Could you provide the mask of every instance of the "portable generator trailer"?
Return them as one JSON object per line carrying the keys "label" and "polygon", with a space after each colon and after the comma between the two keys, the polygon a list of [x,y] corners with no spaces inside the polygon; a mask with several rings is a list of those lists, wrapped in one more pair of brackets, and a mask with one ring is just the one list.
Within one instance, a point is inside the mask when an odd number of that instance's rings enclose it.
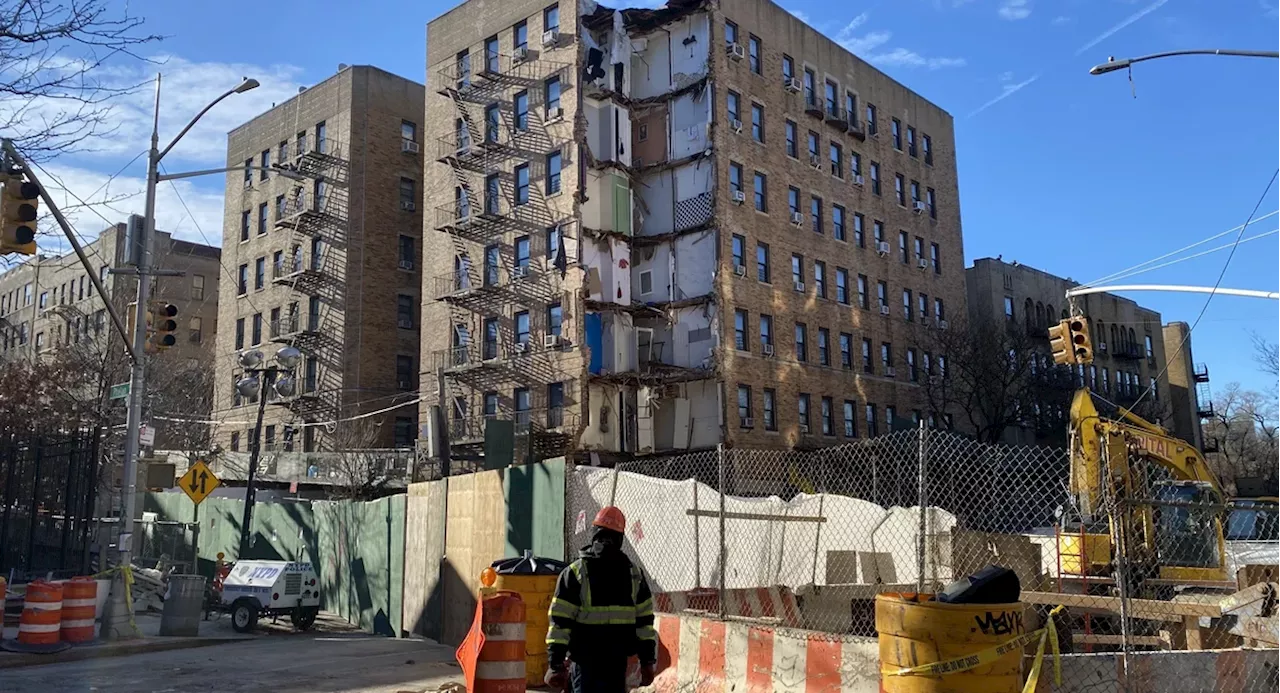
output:
{"label": "portable generator trailer", "polygon": [[214,610],[231,614],[233,630],[243,633],[253,631],[261,614],[276,617],[288,615],[297,630],[309,630],[314,623],[319,610],[320,598],[317,574],[310,563],[264,560],[244,560],[235,563],[222,581],[220,592],[214,594],[212,600]]}

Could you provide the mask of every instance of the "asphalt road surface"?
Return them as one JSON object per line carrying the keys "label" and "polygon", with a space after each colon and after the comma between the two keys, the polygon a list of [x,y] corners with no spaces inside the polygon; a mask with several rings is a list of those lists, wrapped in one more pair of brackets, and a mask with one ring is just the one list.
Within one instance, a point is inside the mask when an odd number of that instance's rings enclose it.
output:
{"label": "asphalt road surface", "polygon": [[415,693],[438,690],[442,684],[462,681],[452,648],[421,641],[395,639],[359,634],[270,634],[247,640],[195,648],[0,670],[0,691],[58,693],[183,693],[189,691],[300,693],[306,692]]}

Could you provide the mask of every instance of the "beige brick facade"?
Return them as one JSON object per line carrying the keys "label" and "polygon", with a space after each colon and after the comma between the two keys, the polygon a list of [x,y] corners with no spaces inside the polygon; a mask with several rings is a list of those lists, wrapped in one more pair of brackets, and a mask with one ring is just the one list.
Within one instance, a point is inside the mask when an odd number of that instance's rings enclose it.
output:
{"label": "beige brick facade", "polygon": [[[925,408],[903,365],[917,331],[937,328],[939,317],[966,312],[952,117],[769,2],[731,0],[717,4],[675,3],[662,10],[626,10],[620,37],[609,8],[576,19],[573,3],[520,2],[493,6],[471,0],[429,23],[427,141],[440,140],[427,168],[423,324],[454,325],[423,336],[423,420],[440,403],[456,452],[472,453],[488,419],[512,419],[536,431],[547,407],[546,435],[558,428],[564,452],[611,458],[714,446],[788,447],[833,444],[844,438],[843,404],[852,403],[856,436],[867,435],[866,405],[874,404],[876,431],[887,431],[889,410],[902,419]],[[817,113],[807,113],[804,88],[794,93],[782,77],[786,55],[798,80],[810,69],[815,77]],[[559,301],[564,316],[560,343],[544,348],[547,305]],[[561,194],[547,198],[546,171],[552,151],[562,152]],[[548,225],[559,227],[565,255],[562,272],[541,240]],[[516,347],[515,316],[526,309],[533,317],[528,347]],[[490,177],[497,175],[502,200],[491,220],[484,215]],[[560,110],[549,114],[545,102],[550,76],[560,76]],[[765,354],[759,337],[760,315],[772,316],[772,354]],[[767,175],[766,210],[755,209],[752,177]],[[533,191],[527,204],[512,195],[528,164]],[[549,44],[543,34],[550,6],[559,10],[559,33]],[[755,257],[761,243],[769,248],[768,281],[758,279]],[[810,398],[809,432],[802,434],[797,405],[803,393]],[[736,348],[735,311],[746,311],[745,348]],[[797,323],[805,325],[808,357],[798,359],[794,336]],[[763,143],[753,137],[752,104],[763,107]],[[827,79],[836,90],[833,118],[821,109]],[[801,220],[792,224],[787,187],[799,191]],[[840,335],[851,339],[851,367],[841,365]],[[792,281],[791,255],[801,256],[802,290]],[[738,386],[750,388],[750,409],[739,416]],[[879,134],[867,137],[864,119],[873,104]],[[830,435],[823,435],[823,398],[832,402]],[[810,201],[821,200],[819,232],[811,227]],[[786,126],[794,122],[796,156],[788,156]],[[873,363],[865,373],[860,350],[870,339]],[[827,364],[819,359],[819,330],[828,334]],[[817,136],[817,166],[809,160],[808,132]],[[843,217],[843,239],[837,239],[833,219],[837,204]],[[491,273],[486,247],[498,246],[498,269]],[[866,278],[867,306],[858,305],[858,277]],[[882,315],[876,291],[884,281],[888,315]],[[730,94],[736,94],[740,132],[732,124]],[[844,276],[847,302],[837,301],[837,274]],[[889,252],[879,252],[873,234],[880,226]],[[498,339],[486,340],[489,318],[497,318]],[[880,361],[881,346],[887,346],[896,375]],[[852,119],[844,115],[846,93],[857,101]],[[773,398],[772,422],[764,417],[766,388]],[[725,33],[735,25],[741,60]],[[529,270],[524,269],[523,237],[530,239]],[[491,116],[498,125],[491,143],[485,140]],[[838,147],[838,170],[830,168],[831,145]],[[741,242],[742,268],[735,267],[735,242]],[[880,193],[873,192],[872,167],[878,170]],[[519,401],[525,388],[534,393],[530,405]],[[910,290],[910,312],[904,314],[903,291]],[[454,203],[466,193],[468,215]],[[897,176],[902,179],[902,205],[894,189]]]}
{"label": "beige brick facade", "polygon": [[[376,411],[413,399],[418,380],[419,312],[422,163],[422,85],[368,66],[341,67],[338,73],[229,133],[227,166],[286,164],[307,178],[304,183],[276,173],[249,170],[228,174],[223,231],[224,265],[236,278],[223,283],[217,357],[216,400],[222,419],[238,422],[219,428],[217,440],[225,449],[245,451],[256,405],[235,395],[234,384],[241,374],[236,355],[247,349],[260,349],[269,360],[285,344],[297,346],[305,355],[296,373],[299,393],[267,406],[263,442],[283,445],[289,433],[299,451],[321,451],[338,445],[325,426],[305,426]],[[416,409],[411,404],[370,418],[376,431],[372,440],[361,442],[372,447],[411,446],[416,426]],[[237,286],[243,271],[245,287]]]}

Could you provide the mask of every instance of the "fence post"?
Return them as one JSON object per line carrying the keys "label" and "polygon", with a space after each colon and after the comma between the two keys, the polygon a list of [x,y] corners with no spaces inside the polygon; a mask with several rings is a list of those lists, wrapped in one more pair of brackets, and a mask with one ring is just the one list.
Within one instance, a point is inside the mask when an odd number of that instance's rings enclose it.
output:
{"label": "fence post", "polygon": [[691,481],[693,488],[693,503],[695,512],[691,518],[693,523],[695,571],[695,589],[701,589],[700,530],[700,516],[696,514],[699,509],[698,496],[698,490],[699,482],[696,476]]}
{"label": "fence post", "polygon": [[38,514],[40,494],[39,493],[41,477],[41,464],[43,456],[44,442],[42,437],[36,436],[30,449],[34,457],[33,487],[28,518],[29,522],[28,531],[28,543],[26,555],[26,569],[29,573],[35,570],[34,561],[35,539],[39,514]]}
{"label": "fence post", "polygon": [[923,593],[924,589],[927,543],[926,544],[927,516],[926,508],[928,500],[926,462],[927,458],[926,449],[926,437],[924,421],[922,418],[917,429],[918,457],[918,508],[919,512],[917,546],[917,593]]}
{"label": "fence post", "polygon": [[719,616],[723,620],[726,610],[726,588],[727,556],[726,531],[726,482],[725,453],[723,443],[719,443],[717,447],[717,454],[719,497],[719,563],[718,594]]}

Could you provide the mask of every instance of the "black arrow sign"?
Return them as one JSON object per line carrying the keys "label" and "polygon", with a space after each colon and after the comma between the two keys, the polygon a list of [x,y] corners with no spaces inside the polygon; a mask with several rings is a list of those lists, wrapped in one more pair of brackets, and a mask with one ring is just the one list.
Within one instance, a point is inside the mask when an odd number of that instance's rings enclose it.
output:
{"label": "black arrow sign", "polygon": [[203,496],[209,492],[206,489],[209,476],[206,471],[201,470],[198,475],[193,474],[190,481],[189,488],[192,493],[198,493]]}

